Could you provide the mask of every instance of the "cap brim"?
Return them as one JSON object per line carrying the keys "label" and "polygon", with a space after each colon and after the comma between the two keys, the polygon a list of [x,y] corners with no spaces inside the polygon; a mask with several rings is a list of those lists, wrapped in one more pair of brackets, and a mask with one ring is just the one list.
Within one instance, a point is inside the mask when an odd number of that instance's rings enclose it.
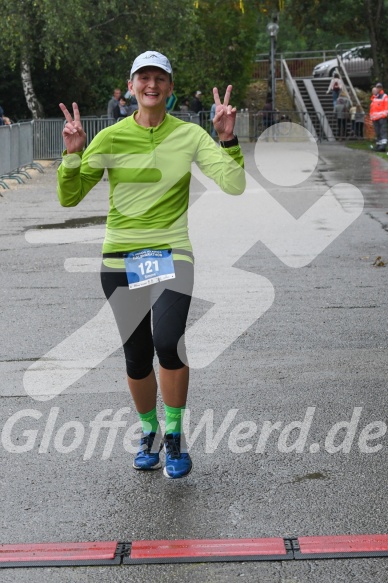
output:
{"label": "cap brim", "polygon": [[130,75],[131,77],[137,72],[142,69],[152,67],[160,69],[172,76],[172,71],[167,67],[160,65],[152,64],[148,63],[146,64],[141,64],[141,65],[131,69]]}

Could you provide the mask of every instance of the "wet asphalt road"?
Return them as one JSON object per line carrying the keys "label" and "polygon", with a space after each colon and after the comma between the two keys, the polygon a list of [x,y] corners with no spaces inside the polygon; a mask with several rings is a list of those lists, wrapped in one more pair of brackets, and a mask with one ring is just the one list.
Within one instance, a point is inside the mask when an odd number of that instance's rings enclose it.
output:
{"label": "wet asphalt road", "polygon": [[[202,429],[191,449],[194,466],[192,474],[182,481],[167,481],[160,471],[147,476],[131,470],[132,456],[122,443],[125,431],[137,421],[127,392],[121,348],[63,393],[48,401],[37,401],[26,394],[22,378],[30,365],[96,315],[105,303],[97,272],[68,272],[63,265],[68,258],[99,257],[100,243],[29,243],[25,234],[38,226],[57,225],[99,227],[107,208],[107,183],[102,181],[77,209],[61,209],[55,195],[55,167],[50,166],[25,184],[1,193],[1,334],[0,443],[1,543],[197,538],[250,538],[375,533],[387,533],[387,423],[387,267],[373,266],[378,256],[388,264],[388,162],[338,145],[320,145],[318,167],[307,185],[292,189],[263,185],[297,219],[332,185],[347,182],[361,189],[365,203],[363,213],[306,267],[289,268],[259,240],[234,265],[240,269],[268,278],[275,290],[274,303],[209,366],[192,371],[188,406],[193,430],[205,415],[213,416],[213,434],[223,425],[218,446],[212,449],[211,434]],[[226,563],[0,570],[0,582],[176,582],[359,583],[387,581],[388,558],[307,561]],[[127,426],[120,428],[109,453],[106,448],[108,429],[102,429],[93,448],[90,425],[103,410],[111,409],[111,416],[124,407],[132,407],[123,417]],[[298,435],[290,432],[286,442],[279,437],[282,429],[309,416],[311,422],[306,442],[300,452],[291,449]],[[253,156],[254,144],[244,144],[247,171],[258,179]],[[335,423],[352,421],[353,437],[344,445],[345,429],[334,437]],[[197,321],[210,306],[196,298],[189,321]],[[270,423],[278,424],[264,442],[262,429]],[[194,180],[193,202],[204,189]],[[374,422],[374,435],[365,428]]]}

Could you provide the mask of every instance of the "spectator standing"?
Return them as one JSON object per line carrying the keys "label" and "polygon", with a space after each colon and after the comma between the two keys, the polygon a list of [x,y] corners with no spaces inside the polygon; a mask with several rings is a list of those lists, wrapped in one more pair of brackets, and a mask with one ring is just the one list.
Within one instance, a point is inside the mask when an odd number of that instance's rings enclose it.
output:
{"label": "spectator standing", "polygon": [[118,119],[127,117],[129,115],[128,110],[127,102],[125,98],[126,97],[121,96],[119,100],[119,103],[114,107],[113,112],[113,116],[117,123]]}
{"label": "spectator standing", "polygon": [[214,139],[217,138],[217,133],[214,127],[213,120],[215,116],[216,112],[216,105],[217,104],[213,103],[210,110],[211,132],[210,130],[211,135]]}
{"label": "spectator standing", "polygon": [[341,140],[345,138],[347,134],[347,126],[349,118],[349,114],[351,103],[349,99],[344,91],[342,91],[336,102],[334,109],[334,111],[337,121],[338,134],[337,137]]}
{"label": "spectator standing", "polygon": [[351,134],[354,138],[355,134],[355,121],[356,109],[356,105],[352,105],[350,108],[349,112],[351,123]]}
{"label": "spectator standing", "polygon": [[138,108],[138,103],[136,98],[133,94],[130,98],[129,103],[129,105],[127,101],[127,104],[128,116],[132,115]]}
{"label": "spectator standing", "polygon": [[180,106],[180,111],[183,112],[188,112],[190,109],[190,104],[189,99],[185,98]]}
{"label": "spectator standing", "polygon": [[201,99],[202,92],[198,90],[194,94],[193,98],[190,105],[190,108],[193,112],[198,113],[204,109],[200,97]]}
{"label": "spectator standing", "polygon": [[190,105],[190,109],[195,113],[199,114],[199,123],[203,128],[204,124],[204,114],[202,113],[204,109],[203,102],[202,104],[201,98],[202,92],[198,90],[197,90],[194,95]]}
{"label": "spectator standing", "polygon": [[266,103],[265,103],[261,112],[262,120],[262,131],[264,131],[274,124],[276,121],[276,112],[273,107],[272,99],[271,98],[267,96],[267,98]]}
{"label": "spectator standing", "polygon": [[364,136],[364,122],[365,114],[363,110],[361,105],[357,105],[356,107],[355,120],[354,132],[356,137],[363,138]]}
{"label": "spectator standing", "polygon": [[335,107],[337,100],[339,96],[343,90],[343,84],[341,79],[339,73],[335,72],[332,78],[327,91],[327,94],[331,92],[332,94],[333,104],[333,108]]}
{"label": "spectator standing", "polygon": [[117,88],[115,88],[112,96],[108,103],[107,110],[107,117],[110,118],[114,118],[113,112],[115,107],[119,104],[119,102],[121,95],[121,89]]}
{"label": "spectator standing", "polygon": [[381,152],[385,152],[387,145],[387,127],[388,105],[388,97],[384,91],[381,83],[376,83],[376,95],[373,96],[373,89],[370,108],[370,119],[372,120],[376,137],[376,144],[374,149]]}

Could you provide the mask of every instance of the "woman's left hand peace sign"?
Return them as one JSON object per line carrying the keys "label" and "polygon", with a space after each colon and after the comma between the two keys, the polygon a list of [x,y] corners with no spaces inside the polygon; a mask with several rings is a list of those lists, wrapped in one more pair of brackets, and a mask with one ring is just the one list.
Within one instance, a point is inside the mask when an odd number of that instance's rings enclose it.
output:
{"label": "woman's left hand peace sign", "polygon": [[213,88],[214,101],[216,106],[216,113],[213,119],[213,125],[221,141],[225,141],[232,140],[234,136],[233,130],[234,128],[236,117],[236,107],[232,107],[229,103],[232,89],[232,85],[228,85],[225,93],[224,102],[221,103],[217,87]]}

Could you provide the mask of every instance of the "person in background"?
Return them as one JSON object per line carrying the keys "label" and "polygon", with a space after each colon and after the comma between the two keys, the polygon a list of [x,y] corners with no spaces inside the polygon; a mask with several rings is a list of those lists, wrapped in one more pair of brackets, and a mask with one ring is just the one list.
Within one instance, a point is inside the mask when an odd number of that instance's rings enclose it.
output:
{"label": "person in background", "polygon": [[114,107],[113,112],[113,116],[116,121],[116,123],[119,119],[127,117],[129,115],[128,110],[127,102],[125,98],[126,97],[121,96],[119,100],[119,103]]}
{"label": "person in background", "polygon": [[373,89],[372,94],[370,108],[370,119],[372,120],[376,137],[376,144],[374,148],[376,151],[385,152],[387,145],[387,127],[388,105],[388,97],[385,93],[381,83],[376,83],[376,93],[373,97]]}
{"label": "person in background", "polygon": [[4,125],[4,121],[3,117],[4,113],[3,109],[0,105],[0,126],[3,125]]}
{"label": "person in background", "polygon": [[356,109],[357,111],[356,105],[352,105],[349,110],[349,114],[351,122],[351,136],[354,137],[355,137],[355,121]]}
{"label": "person in background", "polygon": [[342,81],[338,72],[335,72],[332,78],[327,91],[326,94],[330,93],[331,91],[332,95],[333,103],[333,109],[335,106],[338,98],[340,94],[343,89],[343,85]]}
{"label": "person in background", "polygon": [[337,137],[341,140],[345,139],[347,132],[347,127],[349,118],[349,114],[351,103],[345,91],[342,91],[335,104],[334,111],[337,121],[337,129],[338,133]]}
{"label": "person in background", "polygon": [[138,103],[136,98],[133,94],[127,102],[127,104],[128,116],[132,115],[138,108]]}
{"label": "person in background", "polygon": [[201,99],[202,92],[198,90],[199,91],[196,91],[191,102],[190,107],[191,111],[198,114],[199,123],[203,128],[205,124],[205,114],[203,113],[204,107],[202,102]]}
{"label": "person in background", "polygon": [[121,95],[121,89],[117,88],[115,88],[112,96],[108,103],[107,110],[107,117],[110,118],[114,118],[113,112],[115,107],[119,104],[119,102]]}
{"label": "person in background", "polygon": [[194,94],[190,106],[191,111],[198,113],[204,109],[200,97],[201,99],[202,92],[198,90]]}
{"label": "person in background", "polygon": [[355,123],[354,127],[355,137],[362,138],[364,137],[364,122],[365,114],[361,105],[357,105],[356,108],[355,119]]}
{"label": "person in background", "polygon": [[217,133],[215,129],[213,124],[213,120],[215,116],[216,112],[216,105],[217,104],[213,103],[210,110],[211,132],[210,130],[210,133],[214,140],[215,139],[217,138]]}
{"label": "person in background", "polygon": [[190,103],[188,98],[185,98],[180,106],[180,111],[184,112],[188,112],[190,108]]}
{"label": "person in background", "polygon": [[276,123],[276,110],[274,110],[271,96],[267,95],[266,102],[263,107],[261,113],[262,118],[262,122],[263,132],[267,129],[275,123]]}

